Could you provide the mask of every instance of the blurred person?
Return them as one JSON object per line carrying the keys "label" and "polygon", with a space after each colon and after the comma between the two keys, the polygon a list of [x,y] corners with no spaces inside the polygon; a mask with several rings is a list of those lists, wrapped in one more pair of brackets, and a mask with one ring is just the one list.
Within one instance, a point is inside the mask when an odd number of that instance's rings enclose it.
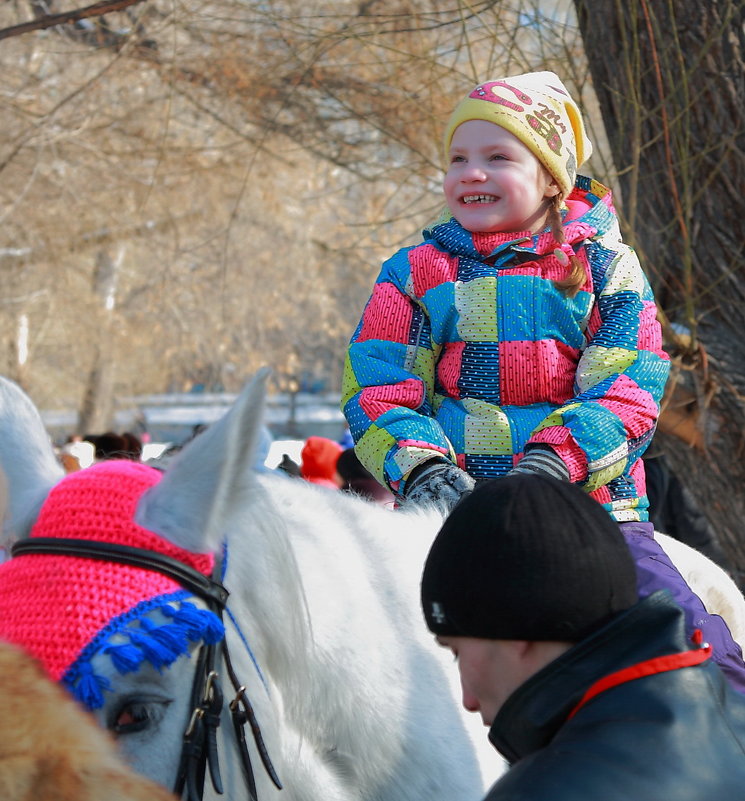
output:
{"label": "blurred person", "polygon": [[301,478],[301,470],[300,465],[295,462],[288,453],[283,453],[280,461],[276,469],[287,474],[288,476]]}
{"label": "blurred person", "polygon": [[59,459],[66,473],[70,473],[89,466],[95,461],[95,449],[92,443],[83,439],[81,435],[77,434],[73,434],[68,437],[66,442],[62,445],[59,451]]}
{"label": "blurred person", "polygon": [[356,494],[366,499],[392,508],[395,502],[395,498],[393,494],[373,477],[360,462],[353,447],[349,447],[341,452],[336,463],[336,471],[338,475],[338,481],[342,491]]}
{"label": "blurred person", "polygon": [[354,447],[354,440],[348,425],[345,428],[341,438],[339,439],[339,443],[342,447],[345,450],[349,448]]}
{"label": "blurred person", "polygon": [[128,445],[126,440],[120,435],[112,431],[107,431],[101,434],[85,434],[84,439],[93,444],[94,448],[95,461],[102,461],[110,459],[127,458]]}
{"label": "blurred person", "polygon": [[300,468],[302,478],[312,483],[338,490],[340,485],[336,472],[336,464],[343,447],[329,438],[315,435],[307,438],[301,452],[301,463]]}
{"label": "blurred person", "polygon": [[135,434],[129,431],[125,431],[121,436],[124,441],[125,447],[124,453],[126,458],[128,458],[134,461],[140,461],[142,454],[142,443],[139,437]]}
{"label": "blurred person", "polygon": [[651,448],[644,455],[647,494],[649,501],[649,515],[655,529],[677,539],[698,550],[720,566],[737,581],[737,571],[723,549],[718,536],[691,493],[682,483],[670,466],[661,450]]}

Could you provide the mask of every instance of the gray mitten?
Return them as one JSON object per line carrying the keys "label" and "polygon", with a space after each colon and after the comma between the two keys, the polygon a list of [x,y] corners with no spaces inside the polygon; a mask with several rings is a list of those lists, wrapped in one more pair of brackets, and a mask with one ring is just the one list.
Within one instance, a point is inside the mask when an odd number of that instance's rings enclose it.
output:
{"label": "gray mitten", "polygon": [[445,513],[449,512],[464,495],[470,493],[476,483],[467,473],[451,463],[443,460],[433,459],[417,467],[406,482],[404,490],[404,505],[432,503],[440,507]]}
{"label": "gray mitten", "polygon": [[520,462],[506,475],[517,474],[530,474],[547,475],[560,480],[568,481],[571,475],[565,463],[551,447],[537,445],[528,450]]}

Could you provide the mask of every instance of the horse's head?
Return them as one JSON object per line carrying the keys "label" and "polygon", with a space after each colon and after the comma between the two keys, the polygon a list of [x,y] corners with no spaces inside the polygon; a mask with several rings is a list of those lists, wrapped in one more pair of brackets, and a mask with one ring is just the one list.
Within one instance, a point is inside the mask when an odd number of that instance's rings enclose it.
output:
{"label": "horse's head", "polygon": [[[0,566],[0,638],[20,645],[39,660],[51,677],[60,682],[120,738],[125,753],[137,754],[138,769],[165,784],[171,784],[190,708],[195,659],[185,659],[199,648],[220,642],[225,634],[217,606],[210,603],[211,581],[223,534],[224,521],[238,490],[252,482],[250,466],[260,429],[265,374],[258,375],[228,415],[190,443],[165,471],[126,460],[110,460],[67,475],[58,466],[38,412],[16,385],[0,378],[0,462],[7,481],[6,543],[16,545],[13,557]],[[141,564],[142,555],[153,555],[162,565]]]}
{"label": "horse's head", "polygon": [[[223,626],[213,613],[195,606],[191,594],[172,578],[152,570],[106,560],[104,552],[94,559],[75,549],[63,551],[64,546],[104,544],[144,550],[173,559],[209,577],[214,569],[214,555],[191,553],[134,521],[137,505],[145,493],[160,482],[162,473],[153,467],[124,460],[110,460],[68,475],[51,489],[26,540],[19,543],[19,555],[0,566],[0,610],[14,610],[0,619],[0,637],[23,646],[41,661],[52,678],[61,682],[92,711],[103,706],[109,678],[95,674],[91,658],[106,653],[121,674],[137,671],[144,662],[158,669],[171,665],[180,656],[189,652],[190,643],[220,640]],[[20,551],[20,547],[43,546],[39,551]]]}

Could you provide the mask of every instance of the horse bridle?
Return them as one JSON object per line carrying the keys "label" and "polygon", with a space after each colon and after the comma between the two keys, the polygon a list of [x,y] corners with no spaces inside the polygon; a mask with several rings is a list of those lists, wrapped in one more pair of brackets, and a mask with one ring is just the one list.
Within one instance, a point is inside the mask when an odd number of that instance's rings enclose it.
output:
{"label": "horse bridle", "polygon": [[[192,688],[189,722],[184,733],[180,761],[173,793],[190,801],[202,801],[207,767],[215,793],[223,794],[217,747],[217,732],[223,707],[223,697],[217,669],[221,657],[236,694],[229,706],[244,777],[251,799],[257,801],[256,784],[245,734],[246,722],[250,726],[256,747],[266,771],[277,788],[282,790],[282,785],[270,760],[259,725],[245,688],[238,679],[232,665],[225,636],[220,643],[213,645],[201,643]],[[222,621],[229,593],[219,580],[206,576],[182,562],[157,552],[118,544],[72,538],[66,539],[39,537],[16,541],[11,550],[12,557],[33,554],[64,555],[119,563],[158,572],[172,579],[204,601],[209,609]]]}

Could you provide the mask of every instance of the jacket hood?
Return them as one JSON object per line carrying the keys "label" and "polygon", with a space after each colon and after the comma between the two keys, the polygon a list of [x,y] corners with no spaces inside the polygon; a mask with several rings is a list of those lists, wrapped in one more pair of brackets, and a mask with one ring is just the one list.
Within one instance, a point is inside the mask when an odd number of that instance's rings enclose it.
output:
{"label": "jacket hood", "polygon": [[[481,260],[487,258],[499,267],[520,253],[532,259],[552,252],[559,245],[549,229],[534,234],[527,232],[500,232],[492,233],[470,232],[463,228],[446,208],[438,219],[423,231],[423,237],[453,255]],[[619,224],[613,206],[611,190],[593,179],[583,176],[577,176],[575,188],[565,200],[564,221],[563,227],[566,243],[573,244],[594,236],[603,235]]]}

